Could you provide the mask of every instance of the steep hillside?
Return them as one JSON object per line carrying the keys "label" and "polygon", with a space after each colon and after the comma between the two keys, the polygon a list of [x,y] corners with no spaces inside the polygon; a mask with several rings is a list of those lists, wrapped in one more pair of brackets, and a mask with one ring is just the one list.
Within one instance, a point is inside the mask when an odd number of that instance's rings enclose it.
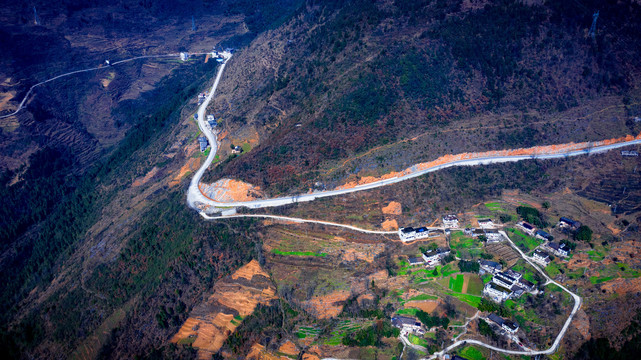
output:
{"label": "steep hillside", "polygon": [[[451,1],[419,3],[354,1],[339,4],[309,3],[296,17],[279,28],[262,34],[232,59],[220,90],[223,100],[212,106],[226,132],[220,164],[208,175],[211,182],[222,176],[239,178],[274,193],[307,190],[319,181],[336,186],[348,177],[402,169],[411,164],[432,159],[443,154],[589,139],[628,134],[631,116],[638,115],[638,69],[639,35],[635,30],[641,10],[636,2],[590,3],[523,2],[505,1],[486,3]],[[602,8],[595,39],[587,36],[593,8]],[[248,152],[236,158],[225,149],[248,142]],[[260,145],[245,134],[257,131]]]}

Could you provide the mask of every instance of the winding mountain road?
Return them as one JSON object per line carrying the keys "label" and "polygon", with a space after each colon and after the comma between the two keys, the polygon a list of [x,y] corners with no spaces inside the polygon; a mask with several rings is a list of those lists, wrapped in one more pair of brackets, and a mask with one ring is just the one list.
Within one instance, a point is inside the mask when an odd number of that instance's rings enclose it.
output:
{"label": "winding mountain road", "polygon": [[[8,118],[17,114],[24,108],[27,101],[34,90],[37,87],[48,83],[64,77],[81,73],[108,69],[113,66],[141,59],[163,58],[172,57],[178,57],[181,55],[178,53],[174,53],[170,54],[148,55],[135,57],[121,60],[111,63],[110,66],[102,66],[73,71],[62,74],[38,83],[30,87],[30,88],[20,103],[18,107],[14,112],[0,116],[0,119]],[[190,55],[205,55],[208,53],[190,53]]]}

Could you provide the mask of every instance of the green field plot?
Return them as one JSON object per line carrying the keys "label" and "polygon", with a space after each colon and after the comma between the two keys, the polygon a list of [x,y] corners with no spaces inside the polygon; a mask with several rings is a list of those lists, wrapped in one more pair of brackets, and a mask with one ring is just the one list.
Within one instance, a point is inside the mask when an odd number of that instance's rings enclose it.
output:
{"label": "green field plot", "polygon": [[481,296],[484,287],[484,283],[482,279],[476,275],[465,275],[468,276],[468,284],[466,292],[468,294]]}
{"label": "green field plot", "polygon": [[487,209],[491,211],[505,211],[502,207],[503,203],[497,202],[490,202],[484,204]]}
{"label": "green field plot", "polygon": [[518,229],[508,228],[508,232],[512,235],[511,238],[514,243],[522,250],[528,252],[535,249],[536,247],[540,245],[540,241],[536,239],[525,234]]}
{"label": "green field plot", "polygon": [[450,244],[451,248],[457,250],[462,249],[479,248],[483,246],[482,241],[469,237],[465,236],[462,231],[451,232],[451,239]]}
{"label": "green field plot", "polygon": [[613,276],[606,276],[602,277],[592,276],[590,278],[590,282],[593,284],[597,284],[605,282],[610,280],[614,278]]}
{"label": "green field plot", "polygon": [[451,292],[453,293],[448,294],[460,300],[461,301],[466,303],[474,307],[478,308],[479,305],[482,297],[468,294],[463,294],[457,293]]}
{"label": "green field plot", "polygon": [[486,359],[484,355],[483,355],[481,351],[474,347],[469,346],[464,348],[460,351],[460,356],[461,356],[469,360],[482,360]]}
{"label": "green field plot", "polygon": [[272,249],[272,253],[279,255],[286,256],[308,256],[321,257],[325,257],[328,255],[325,253],[320,253],[308,251],[283,251],[276,249]]}
{"label": "green field plot", "polygon": [[408,339],[412,344],[421,346],[426,347],[430,344],[426,341],[426,340],[415,335],[410,333],[409,335],[408,333]]}
{"label": "green field plot", "polygon": [[438,298],[437,296],[428,294],[423,294],[416,296],[409,299],[408,301],[415,301],[432,300],[437,300]]}
{"label": "green field plot", "polygon": [[303,326],[299,327],[296,333],[297,337],[300,339],[309,338],[307,337],[313,338],[318,337],[322,330],[311,327],[306,326]]}
{"label": "green field plot", "polygon": [[457,292],[461,293],[464,281],[464,275],[460,274],[459,274],[455,277],[450,277],[449,284],[449,288],[454,291]]}
{"label": "green field plot", "polygon": [[336,324],[335,328],[330,332],[330,336],[323,342],[327,345],[333,346],[337,346],[341,345],[344,337],[348,334],[358,330],[362,328],[365,324],[356,323],[349,320],[343,320]]}
{"label": "green field plot", "polygon": [[408,308],[404,309],[398,309],[396,313],[401,315],[405,315],[416,316],[418,309],[412,308]]}

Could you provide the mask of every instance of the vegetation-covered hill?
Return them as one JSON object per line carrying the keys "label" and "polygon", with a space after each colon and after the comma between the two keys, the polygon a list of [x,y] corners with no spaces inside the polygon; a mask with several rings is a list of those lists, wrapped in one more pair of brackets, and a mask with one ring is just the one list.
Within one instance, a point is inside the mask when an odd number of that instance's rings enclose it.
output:
{"label": "vegetation-covered hill", "polygon": [[[612,119],[612,126],[603,126],[601,118],[591,113],[610,107],[636,103],[639,47],[639,5],[635,2],[523,2],[510,0],[487,2],[451,1],[388,2],[355,0],[346,2],[310,2],[292,19],[278,28],[261,35],[233,58],[221,89],[222,101],[215,104],[213,110],[231,133],[231,141],[244,142],[242,132],[250,127],[260,133],[260,145],[247,154],[223,163],[213,171],[210,180],[223,176],[237,177],[275,192],[308,190],[318,179],[331,184],[343,181],[350,175],[359,176],[382,170],[401,169],[411,164],[446,153],[524,146],[542,142],[549,143],[590,139],[633,131],[626,126],[629,114]],[[593,9],[601,9],[595,39],[586,35],[592,20]],[[343,161],[378,147],[389,148],[387,152],[377,150],[339,169]],[[388,146],[426,133],[430,134],[399,147]]]}

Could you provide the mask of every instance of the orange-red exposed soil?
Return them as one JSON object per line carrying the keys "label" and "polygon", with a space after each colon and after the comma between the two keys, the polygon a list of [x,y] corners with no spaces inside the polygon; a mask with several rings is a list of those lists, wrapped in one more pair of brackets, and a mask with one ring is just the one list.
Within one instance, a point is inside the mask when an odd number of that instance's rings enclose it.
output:
{"label": "orange-red exposed soil", "polygon": [[388,206],[382,208],[382,210],[383,214],[394,215],[401,215],[402,213],[402,207],[400,203],[399,202],[391,201]]}
{"label": "orange-red exposed soil", "polygon": [[141,177],[137,179],[133,182],[133,186],[136,187],[141,186],[147,183],[158,173],[159,169],[160,168],[154,167],[143,177]]}
{"label": "orange-red exposed soil", "polygon": [[384,230],[389,231],[393,231],[398,229],[398,224],[396,220],[394,219],[387,219],[381,223],[381,226]]}
{"label": "orange-red exposed soil", "polygon": [[632,292],[641,292],[641,278],[626,279],[622,278],[618,278],[606,282],[601,285],[601,290],[605,290],[607,293],[611,293],[624,294]]}
{"label": "orange-red exposed soil", "polygon": [[184,339],[195,338],[192,346],[198,349],[198,358],[203,359],[208,359],[221,348],[223,343],[241,322],[236,316],[245,317],[252,314],[258,304],[268,304],[276,298],[274,285],[257,261],[253,260],[239,269],[229,277],[219,281],[215,284],[213,293],[206,301],[195,308],[178,332],[172,337],[171,341],[176,343]]}
{"label": "orange-red exposed soil", "polygon": [[180,183],[180,180],[189,173],[196,171],[200,166],[200,158],[189,158],[186,164],[180,169],[178,173],[169,183],[170,186],[174,186]]}
{"label": "orange-red exposed soil", "polygon": [[351,292],[347,290],[339,290],[323,296],[316,296],[304,302],[303,304],[307,311],[319,319],[324,319],[333,318],[339,315],[342,311],[344,306],[344,302],[351,296]]}
{"label": "orange-red exposed soil", "polygon": [[529,156],[539,154],[558,154],[570,151],[583,150],[587,150],[593,147],[609,145],[641,138],[641,133],[635,137],[631,135],[623,137],[593,142],[570,143],[564,144],[540,146],[525,148],[468,153],[464,153],[453,155],[444,155],[432,161],[417,164],[406,169],[400,172],[392,172],[379,177],[367,176],[354,181],[350,181],[336,189],[348,189],[378,181],[409,175],[416,172],[429,169],[441,165],[457,161],[500,156]]}
{"label": "orange-red exposed soil", "polygon": [[428,300],[424,301],[410,301],[404,304],[405,308],[414,308],[422,310],[428,313],[432,313],[438,307],[439,301],[437,300]]}
{"label": "orange-red exposed soil", "polygon": [[228,179],[222,179],[210,184],[199,184],[200,189],[203,194],[214,201],[223,202],[250,201],[263,197],[260,188],[238,180]]}
{"label": "orange-red exposed soil", "polygon": [[287,355],[296,356],[298,355],[299,351],[295,344],[292,341],[288,340],[280,346],[278,350],[278,352],[282,353]]}

